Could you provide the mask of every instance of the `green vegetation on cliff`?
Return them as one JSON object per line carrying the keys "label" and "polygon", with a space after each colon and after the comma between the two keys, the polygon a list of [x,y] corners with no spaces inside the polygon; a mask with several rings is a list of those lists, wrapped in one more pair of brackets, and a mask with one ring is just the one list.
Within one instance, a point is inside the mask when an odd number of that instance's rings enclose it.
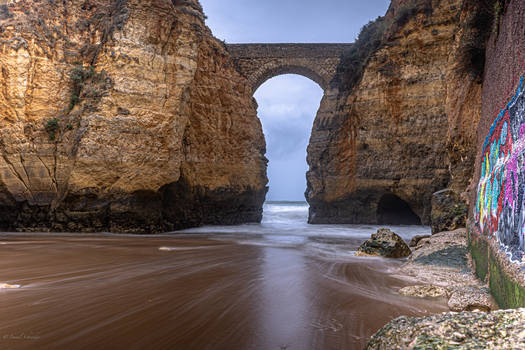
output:
{"label": "green vegetation on cliff", "polygon": [[343,57],[337,73],[336,77],[332,83],[333,86],[338,86],[341,91],[351,91],[357,84],[360,80],[370,58],[378,50],[388,41],[389,35],[407,24],[410,19],[421,13],[427,16],[431,16],[433,11],[432,1],[428,0],[412,0],[398,9],[396,14],[393,19],[381,16],[363,26],[353,46]]}
{"label": "green vegetation on cliff", "polygon": [[383,17],[379,17],[375,20],[370,22],[362,27],[357,39],[351,49],[344,56],[338,70],[336,77],[331,84],[337,86],[344,91],[350,91],[359,81],[367,64],[369,58],[380,48],[383,43],[384,34],[389,25],[388,21]]}

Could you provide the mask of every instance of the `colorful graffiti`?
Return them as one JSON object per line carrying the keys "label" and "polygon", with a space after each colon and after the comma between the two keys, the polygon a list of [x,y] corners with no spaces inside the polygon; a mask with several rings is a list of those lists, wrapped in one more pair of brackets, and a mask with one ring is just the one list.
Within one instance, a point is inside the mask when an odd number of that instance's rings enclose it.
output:
{"label": "colorful graffiti", "polygon": [[493,236],[498,240],[501,246],[510,256],[513,261],[525,262],[525,203],[524,199],[525,181],[525,111],[524,77],[522,77],[518,88],[513,98],[501,111],[491,127],[483,145],[481,167],[481,174],[477,190],[477,199],[474,216],[481,233]]}

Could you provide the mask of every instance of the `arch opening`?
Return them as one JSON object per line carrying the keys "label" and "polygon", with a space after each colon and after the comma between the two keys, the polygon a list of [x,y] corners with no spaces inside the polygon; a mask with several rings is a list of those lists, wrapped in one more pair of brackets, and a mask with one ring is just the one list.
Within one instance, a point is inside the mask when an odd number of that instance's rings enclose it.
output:
{"label": "arch opening", "polygon": [[378,224],[407,225],[421,225],[421,220],[418,215],[416,215],[407,203],[399,197],[393,194],[385,194],[380,199],[377,210],[377,220]]}
{"label": "arch opening", "polygon": [[323,90],[325,90],[328,84],[322,76],[316,72],[308,68],[303,66],[291,65],[282,65],[275,67],[267,67],[263,66],[255,75],[255,79],[253,87],[254,92],[258,90],[261,85],[274,78],[285,75],[298,75],[308,79],[316,83]]}
{"label": "arch opening", "polygon": [[317,114],[324,91],[312,80],[300,75],[286,74],[271,78],[262,85],[255,91],[254,96],[258,105],[258,116],[261,121],[266,142],[266,156],[269,161],[267,171],[269,182],[269,191],[266,198],[267,201],[305,201],[304,193],[306,188],[306,173],[308,169],[306,157],[314,120]]}

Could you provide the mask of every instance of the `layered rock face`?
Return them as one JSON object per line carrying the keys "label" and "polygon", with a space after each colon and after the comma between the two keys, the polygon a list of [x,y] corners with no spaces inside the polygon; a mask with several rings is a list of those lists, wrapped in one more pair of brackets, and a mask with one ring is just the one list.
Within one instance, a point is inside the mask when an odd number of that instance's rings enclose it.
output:
{"label": "layered rock face", "polygon": [[228,53],[204,25],[202,9],[196,0],[111,0],[71,0],[60,2],[27,0],[0,7],[2,90],[0,97],[0,230],[104,231],[145,233],[165,231],[203,224],[229,224],[260,221],[267,183],[266,174],[265,144],[251,91],[246,81],[235,69]]}
{"label": "layered rock face", "polygon": [[[460,125],[471,117],[460,111],[453,117],[449,112],[470,96],[470,90],[460,96],[451,96],[448,91],[455,89],[447,80],[451,75],[451,54],[456,46],[454,35],[457,29],[462,0],[446,0],[442,1],[393,1],[385,20],[391,27],[385,32],[384,43],[370,58],[358,83],[349,90],[341,89],[344,84],[335,84],[326,92],[314,125],[309,147],[308,160],[309,164],[307,198],[310,204],[310,223],[386,223],[389,212],[394,212],[403,206],[407,207],[395,214],[406,219],[395,223],[431,223],[431,200],[433,193],[448,187],[451,180],[448,151],[450,138],[456,138],[454,128],[449,132],[449,124]],[[456,181],[462,184],[471,176],[454,169]],[[409,11],[410,15],[404,16],[403,11]]]}

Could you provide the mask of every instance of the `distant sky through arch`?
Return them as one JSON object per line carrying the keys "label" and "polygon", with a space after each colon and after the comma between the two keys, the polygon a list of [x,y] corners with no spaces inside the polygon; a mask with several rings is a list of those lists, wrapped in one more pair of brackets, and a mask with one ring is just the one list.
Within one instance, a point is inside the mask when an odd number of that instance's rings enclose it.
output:
{"label": "distant sky through arch", "polygon": [[[206,23],[216,37],[229,43],[347,43],[355,41],[361,27],[370,21],[386,13],[390,0],[250,0],[200,0],[208,19]],[[294,75],[283,75],[269,80],[256,91],[255,96],[259,105],[259,116],[262,120],[268,147],[270,190],[266,200],[304,200],[306,161],[306,149],[305,140],[309,141],[313,119],[316,114],[322,95],[320,87],[309,79]],[[282,153],[288,149],[288,154]]]}
{"label": "distant sky through arch", "polygon": [[273,78],[261,85],[254,95],[259,105],[258,115],[262,123],[267,145],[268,175],[270,189],[267,196],[267,200],[283,200],[304,201],[304,192],[306,188],[306,180],[305,175],[307,170],[306,151],[314,119],[324,92],[314,81],[298,75],[282,75]]}

